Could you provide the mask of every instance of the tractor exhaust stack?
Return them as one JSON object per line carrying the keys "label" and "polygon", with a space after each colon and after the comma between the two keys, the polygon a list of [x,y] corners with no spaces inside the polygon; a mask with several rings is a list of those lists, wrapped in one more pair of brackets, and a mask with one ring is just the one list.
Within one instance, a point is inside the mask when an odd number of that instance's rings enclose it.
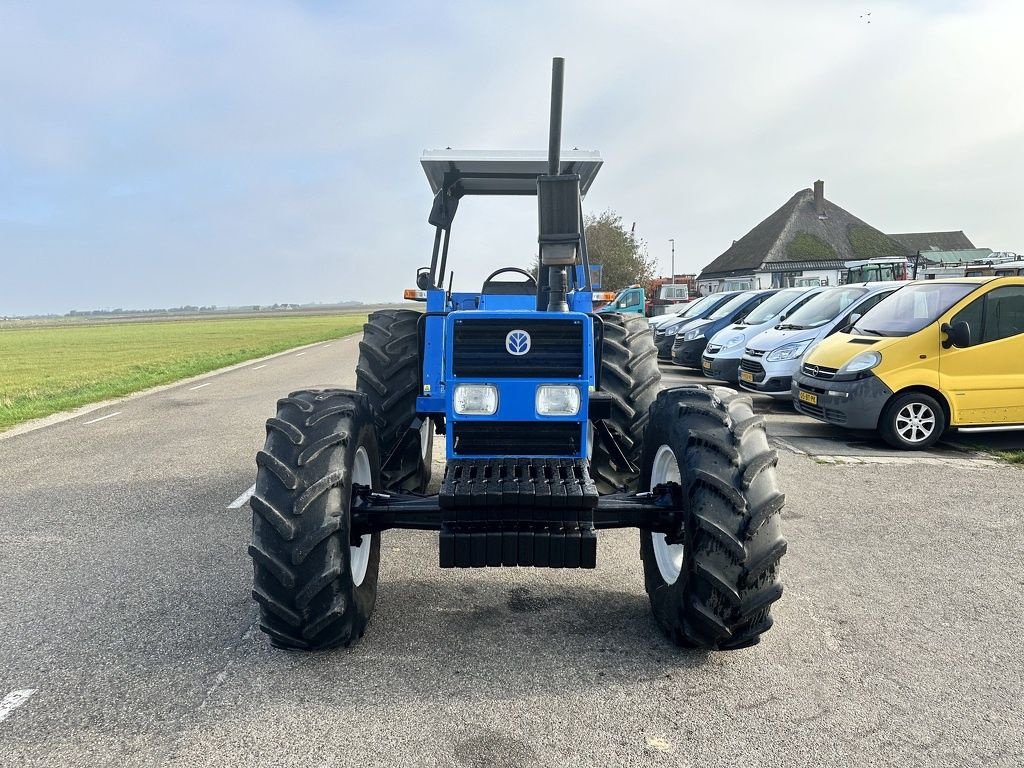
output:
{"label": "tractor exhaust stack", "polygon": [[538,287],[538,310],[565,312],[569,309],[566,299],[568,284],[567,268],[576,265],[581,247],[580,210],[580,184],[578,174],[561,174],[560,151],[564,73],[564,58],[553,58],[548,163],[548,175],[537,177],[539,227],[540,265]]}
{"label": "tractor exhaust stack", "polygon": [[553,58],[552,75],[548,161],[549,163],[548,175],[558,175],[560,171],[560,151],[564,76],[564,59],[560,57]]}

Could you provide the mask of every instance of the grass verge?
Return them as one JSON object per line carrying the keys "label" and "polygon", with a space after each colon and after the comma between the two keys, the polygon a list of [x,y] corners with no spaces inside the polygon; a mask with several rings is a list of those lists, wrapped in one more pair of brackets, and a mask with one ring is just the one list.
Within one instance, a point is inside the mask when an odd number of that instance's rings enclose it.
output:
{"label": "grass verge", "polygon": [[1011,464],[1024,465],[1024,451],[996,451],[995,453],[998,458]]}
{"label": "grass verge", "polygon": [[0,431],[22,422],[175,381],[295,347],[341,337],[360,331],[366,315],[332,315],[228,319],[213,318],[160,322],[48,327],[0,330]]}

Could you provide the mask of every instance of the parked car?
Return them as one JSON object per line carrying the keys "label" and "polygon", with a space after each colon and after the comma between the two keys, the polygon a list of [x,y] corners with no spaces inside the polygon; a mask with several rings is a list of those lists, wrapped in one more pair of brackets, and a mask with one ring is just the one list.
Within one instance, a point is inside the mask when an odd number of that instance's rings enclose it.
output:
{"label": "parked car", "polygon": [[756,336],[783,321],[797,309],[826,288],[810,288],[804,287],[780,290],[751,311],[740,321],[721,330],[710,338],[701,360],[703,374],[710,378],[734,384],[738,383],[738,373],[740,361],[748,342]]}
{"label": "parked car", "polygon": [[740,293],[739,291],[712,293],[693,302],[679,314],[674,316],[665,316],[660,324],[652,323],[655,344],[658,350],[658,360],[667,360],[671,358],[671,350],[675,337],[676,332],[686,324],[705,318],[723,304]]}
{"label": "parked car", "polygon": [[671,349],[672,362],[676,365],[697,369],[701,368],[701,358],[710,338],[723,328],[740,321],[748,313],[778,292],[777,290],[754,290],[741,292],[728,301],[722,304],[704,319],[693,321],[677,330]]}
{"label": "parked car", "polygon": [[664,313],[648,318],[648,322],[652,327],[656,327],[665,322],[674,320],[679,315],[693,305],[694,301],[687,301],[669,305]]}
{"label": "parked car", "polygon": [[807,354],[790,390],[797,410],[819,420],[853,429],[877,430],[888,443],[901,449],[924,449],[934,444],[948,427],[987,429],[1024,426],[1024,277],[938,279],[911,284],[891,295],[862,316],[848,331],[835,334]]}
{"label": "parked car", "polygon": [[785,321],[753,338],[745,350],[739,366],[739,387],[784,400],[790,400],[793,374],[798,370],[801,357],[816,343],[831,334],[846,327],[854,320],[898,288],[908,284],[901,282],[874,282],[828,288],[813,298],[791,315]]}

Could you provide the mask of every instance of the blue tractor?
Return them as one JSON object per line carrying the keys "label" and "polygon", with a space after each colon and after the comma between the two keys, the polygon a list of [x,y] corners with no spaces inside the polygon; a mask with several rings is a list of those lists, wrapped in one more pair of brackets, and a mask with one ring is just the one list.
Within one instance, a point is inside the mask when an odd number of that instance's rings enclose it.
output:
{"label": "blue tractor", "polygon": [[[299,390],[280,400],[257,460],[251,553],[261,628],[278,648],[311,650],[353,644],[363,635],[376,600],[381,532],[399,528],[437,531],[441,568],[497,567],[596,568],[598,531],[632,526],[640,529],[640,557],[654,615],[671,640],[685,647],[732,649],[753,645],[771,625],[770,607],[782,594],[778,565],[786,547],[779,525],[783,503],[763,419],[753,413],[750,399],[728,389],[696,385],[662,390],[652,335],[645,317],[593,312],[590,268],[581,203],[602,162],[597,152],[560,152],[563,61],[554,59],[549,150],[545,153],[428,151],[422,162],[435,196],[429,219],[436,229],[431,262],[416,275],[426,311],[384,310],[370,315],[360,345],[356,389]],[[537,276],[513,266],[487,276],[478,292],[460,293],[445,287],[450,229],[461,198],[473,195],[537,195],[540,263]],[[434,434],[445,437],[444,475],[430,484]]]}

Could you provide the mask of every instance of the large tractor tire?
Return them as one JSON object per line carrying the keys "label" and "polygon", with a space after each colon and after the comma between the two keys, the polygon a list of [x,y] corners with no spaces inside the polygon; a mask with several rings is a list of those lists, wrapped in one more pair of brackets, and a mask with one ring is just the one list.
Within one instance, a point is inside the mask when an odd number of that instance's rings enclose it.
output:
{"label": "large tractor tire", "polygon": [[358,390],[366,395],[374,412],[380,436],[380,448],[382,461],[392,454],[399,442],[403,441],[401,449],[382,469],[382,481],[384,490],[423,492],[427,489],[431,474],[431,460],[433,440],[433,424],[428,418],[414,434],[406,434],[416,418],[416,399],[419,393],[420,369],[417,329],[417,321],[423,314],[413,310],[380,310],[370,315],[364,329],[356,371]]}
{"label": "large tractor tire", "polygon": [[[604,339],[602,347],[601,389],[612,396],[611,417],[607,421],[626,457],[637,467],[640,463],[645,432],[649,418],[649,410],[660,388],[661,376],[657,360],[657,351],[647,319],[641,316],[610,313],[601,315],[604,327]],[[606,494],[624,490],[634,491],[638,488],[639,475],[620,465],[599,439],[594,439],[591,462],[593,477],[600,493]]]}
{"label": "large tractor tire", "polygon": [[351,536],[351,505],[353,484],[380,488],[378,446],[372,412],[365,396],[345,390],[297,391],[278,402],[277,416],[268,420],[265,448],[257,454],[257,483],[250,504],[253,511],[252,545],[248,548],[254,564],[253,597],[260,605],[260,627],[277,647],[295,650],[312,650],[351,645],[363,635],[376,600],[380,547],[380,535],[365,535],[353,543]]}
{"label": "large tractor tire", "polygon": [[646,586],[656,620],[676,645],[709,649],[735,649],[754,645],[772,625],[770,606],[783,595],[778,566],[787,546],[782,536],[780,516],[785,496],[779,492],[776,474],[777,453],[769,446],[763,417],[754,415],[750,398],[728,389],[693,386],[661,391],[654,405],[646,435],[642,465],[642,488],[649,489],[660,483],[673,482],[680,484],[684,508],[678,529],[672,536],[641,529],[641,548]]}

